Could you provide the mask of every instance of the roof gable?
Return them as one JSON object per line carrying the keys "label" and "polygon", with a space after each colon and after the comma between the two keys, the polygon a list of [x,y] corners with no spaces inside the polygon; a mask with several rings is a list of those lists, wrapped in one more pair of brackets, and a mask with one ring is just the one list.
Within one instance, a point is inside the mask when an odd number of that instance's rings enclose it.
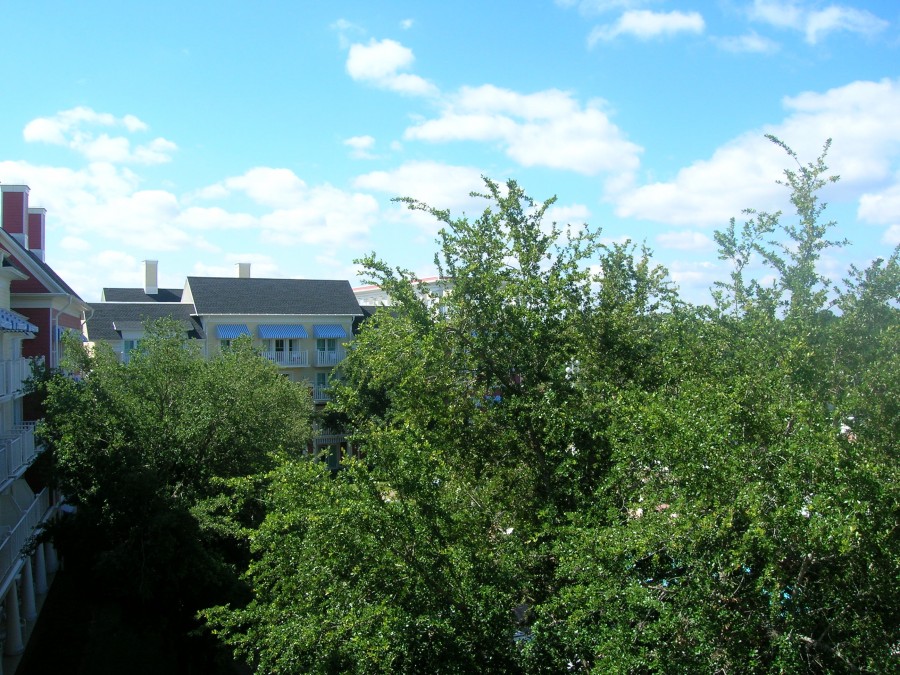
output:
{"label": "roof gable", "polygon": [[85,324],[88,341],[112,341],[121,340],[123,331],[140,331],[146,321],[164,318],[171,318],[183,324],[190,338],[204,338],[204,333],[198,320],[192,316],[193,307],[187,304],[177,303],[166,303],[107,302],[91,304],[92,311]]}
{"label": "roof gable", "polygon": [[174,303],[181,302],[183,289],[182,288],[170,289],[158,289],[158,293],[154,294],[148,294],[141,288],[103,288],[101,296],[101,300],[105,302],[151,302]]}

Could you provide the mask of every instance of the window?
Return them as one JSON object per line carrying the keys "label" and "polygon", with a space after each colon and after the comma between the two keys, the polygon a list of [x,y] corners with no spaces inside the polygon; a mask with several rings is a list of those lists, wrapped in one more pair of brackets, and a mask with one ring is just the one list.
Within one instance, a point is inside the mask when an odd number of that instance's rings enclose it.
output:
{"label": "window", "polygon": [[274,339],[274,351],[277,353],[283,353],[285,350],[285,339]]}
{"label": "window", "polygon": [[221,339],[220,342],[220,349],[224,351],[230,348],[232,343],[232,339]]}
{"label": "window", "polygon": [[332,338],[325,339],[317,339],[317,350],[323,352],[325,351],[332,352],[336,351],[337,345],[336,339]]}
{"label": "window", "polygon": [[328,374],[320,372],[321,373],[316,373],[316,387],[323,389],[327,387],[328,383]]}

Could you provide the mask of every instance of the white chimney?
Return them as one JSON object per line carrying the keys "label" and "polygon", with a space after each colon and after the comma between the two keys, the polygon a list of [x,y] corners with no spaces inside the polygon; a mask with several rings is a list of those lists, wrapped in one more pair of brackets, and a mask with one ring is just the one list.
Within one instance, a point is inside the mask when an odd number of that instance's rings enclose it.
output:
{"label": "white chimney", "polygon": [[143,260],[144,272],[144,290],[146,294],[151,295],[158,294],[159,290],[158,285],[158,261],[154,260]]}
{"label": "white chimney", "polygon": [[251,263],[245,263],[236,263],[237,277],[240,278],[250,278],[250,269]]}

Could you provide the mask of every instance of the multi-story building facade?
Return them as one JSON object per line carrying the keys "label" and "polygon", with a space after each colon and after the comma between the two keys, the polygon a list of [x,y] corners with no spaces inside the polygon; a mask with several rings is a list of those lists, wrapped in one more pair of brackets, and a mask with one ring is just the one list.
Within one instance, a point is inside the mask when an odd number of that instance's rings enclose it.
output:
{"label": "multi-story building facade", "polygon": [[102,295],[104,301],[94,304],[85,324],[87,343],[106,342],[125,360],[141,339],[146,321],[164,317],[173,318],[185,327],[186,337],[199,341],[203,355],[213,356],[243,334],[249,336],[262,355],[276,365],[283,376],[309,387],[315,403],[322,404],[328,400],[328,383],[332,370],[346,357],[345,345],[352,337],[354,324],[363,314],[348,282],[343,280],[279,279],[251,278],[249,264],[239,264],[237,277],[188,277],[183,289],[158,289],[156,261],[145,261],[145,288],[104,288]]}
{"label": "multi-story building facade", "polygon": [[57,565],[55,550],[51,543],[35,543],[35,536],[56,513],[59,505],[52,492],[29,468],[42,449],[34,434],[35,423],[25,403],[24,381],[31,375],[31,362],[36,359],[54,368],[59,363],[61,338],[66,329],[79,332],[86,303],[44,262],[45,209],[28,208],[29,187],[20,185],[2,185],[2,228],[0,232],[0,597],[4,631],[3,648],[5,667],[12,671],[37,617],[38,609]]}

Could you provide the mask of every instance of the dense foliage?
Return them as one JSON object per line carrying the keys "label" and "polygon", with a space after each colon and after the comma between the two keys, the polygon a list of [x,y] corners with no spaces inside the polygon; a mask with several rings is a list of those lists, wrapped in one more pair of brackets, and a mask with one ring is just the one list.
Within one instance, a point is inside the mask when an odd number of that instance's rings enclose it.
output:
{"label": "dense foliage", "polygon": [[[557,227],[544,221],[552,200],[535,204],[517,184],[486,181],[488,208],[472,220],[405,200],[443,223],[436,260],[447,292],[432,294],[372,255],[361,263],[397,303],[367,319],[335,381],[331,420],[343,420],[357,449],[336,472],[296,451],[308,431],[308,398],[243,344],[208,363],[186,348],[173,325],[159,325],[127,367],[103,350],[91,356],[73,346],[78,381],[57,377],[48,382],[45,434],[52,443],[57,480],[79,511],[58,534],[74,550],[90,551],[91,569],[125,596],[201,612],[208,626],[260,673],[573,672],[646,673],[889,672],[900,668],[900,493],[896,454],[900,418],[900,250],[833,286],[818,272],[822,254],[845,243],[831,241],[819,193],[831,182],[824,155],[806,165],[774,138],[796,166],[783,174],[794,214],[747,212],[747,221],[715,233],[721,259],[732,265],[729,278],[715,285],[713,307],[685,304],[646,248],[602,242],[597,231]],[[753,275],[761,261],[773,282],[763,284]],[[232,584],[239,569],[249,592],[243,597]]]}
{"label": "dense foliage", "polygon": [[186,339],[183,326],[170,320],[149,324],[146,337],[125,364],[103,343],[90,352],[74,339],[67,343],[65,370],[37,383],[45,398],[46,414],[39,430],[49,447],[53,478],[73,510],[52,533],[70,571],[95,589],[95,598],[121,602],[153,622],[170,622],[174,630],[183,630],[201,607],[246,596],[239,578],[249,558],[244,531],[261,520],[263,512],[255,498],[266,475],[285,452],[297,453],[309,436],[309,395],[277,375],[276,369],[252,350],[248,340],[207,361]]}
{"label": "dense foliage", "polygon": [[[823,252],[844,242],[830,242],[819,192],[830,180],[824,158],[802,165],[777,138],[797,167],[784,173],[796,215],[748,212],[748,222],[716,233],[722,259],[733,265],[731,277],[716,286],[714,308],[683,304],[645,249],[601,243],[597,232],[561,230],[542,221],[551,201],[536,205],[516,183],[487,183],[489,208],[470,221],[407,199],[408,207],[429,212],[443,223],[436,262],[451,291],[442,295],[425,294],[408,271],[394,270],[372,256],[361,262],[397,303],[366,322],[344,366],[336,404],[366,459],[346,461],[336,477],[314,462],[288,462],[276,469],[267,516],[254,539],[250,605],[213,608],[206,616],[223,637],[263,672],[722,672],[886,672],[898,669],[900,582],[897,440],[900,411],[900,263],[897,251],[831,289],[816,267]],[[758,260],[768,265],[776,281],[764,286],[750,274]]]}

